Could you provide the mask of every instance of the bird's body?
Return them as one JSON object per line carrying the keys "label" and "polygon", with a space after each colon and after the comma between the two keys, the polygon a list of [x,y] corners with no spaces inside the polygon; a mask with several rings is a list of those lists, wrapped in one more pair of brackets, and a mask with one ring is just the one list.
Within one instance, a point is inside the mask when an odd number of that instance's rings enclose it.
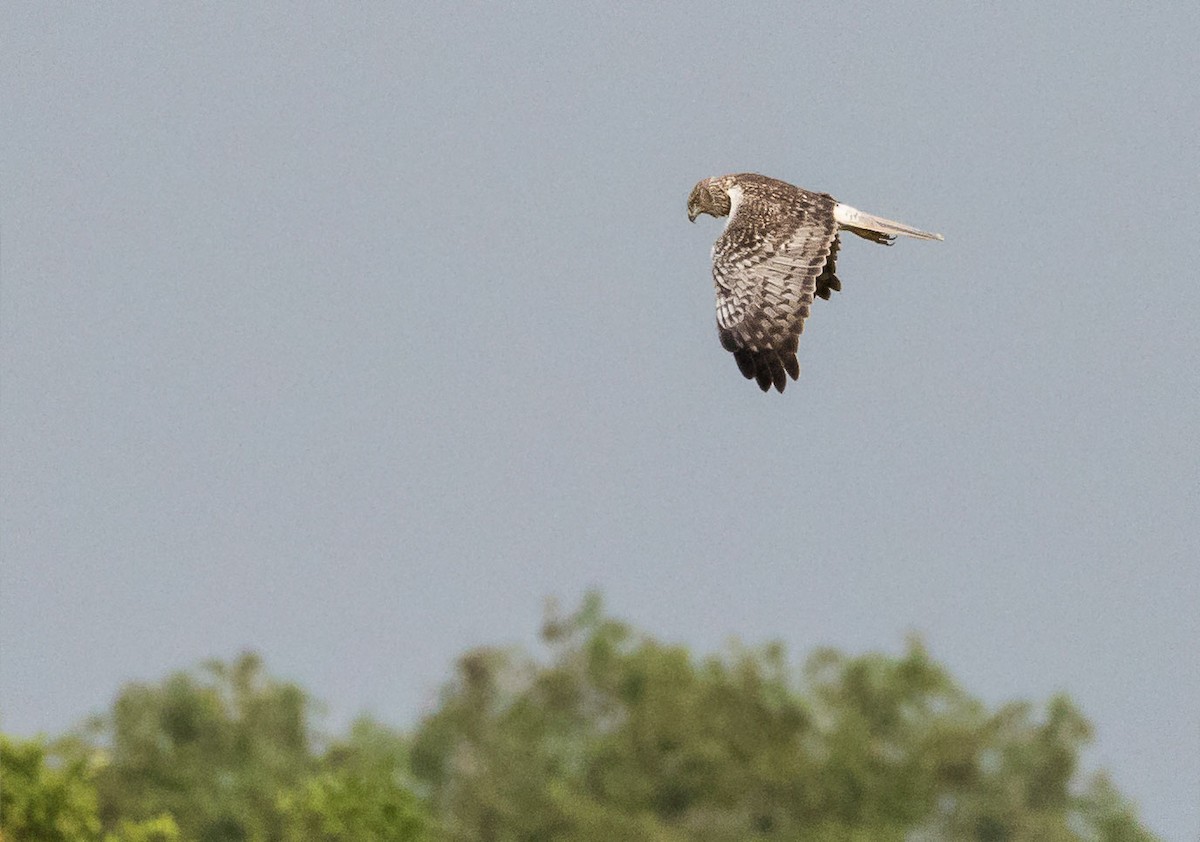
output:
{"label": "bird's body", "polygon": [[798,341],[815,296],[826,298],[842,287],[835,270],[841,229],[878,243],[890,244],[897,235],[941,241],[942,236],[858,211],[827,194],[811,192],[777,180],[754,174],[744,173],[704,179],[692,190],[687,211],[692,222],[701,212],[717,217],[728,216],[726,227],[713,246],[713,276],[715,285],[718,333],[722,346],[733,354],[741,373],[767,391],[773,386],[782,393],[789,377],[799,378]]}

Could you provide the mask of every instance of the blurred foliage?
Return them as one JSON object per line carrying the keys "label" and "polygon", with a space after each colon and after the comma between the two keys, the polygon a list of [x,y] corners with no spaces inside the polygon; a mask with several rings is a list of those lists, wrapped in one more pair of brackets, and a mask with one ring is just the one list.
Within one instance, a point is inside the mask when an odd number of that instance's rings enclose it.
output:
{"label": "blurred foliage", "polygon": [[163,815],[141,822],[122,820],[109,832],[102,831],[95,785],[95,770],[87,757],[76,756],[68,760],[53,762],[42,740],[18,740],[0,734],[0,842],[158,842],[177,842],[180,832],[171,816]]}
{"label": "blurred foliage", "polygon": [[310,776],[297,787],[282,794],[278,802],[285,821],[285,832],[282,838],[288,842],[338,842],[343,839],[364,842],[384,842],[422,839],[428,823],[423,806],[409,787],[407,741],[397,733],[368,719],[360,719],[353,726],[347,740],[332,744],[323,757],[323,770]]}
{"label": "blurred foliage", "polygon": [[314,730],[315,704],[300,687],[270,678],[255,654],[123,688],[109,711],[79,733],[55,742],[0,740],[0,841],[163,842],[391,842],[449,840],[456,842],[812,840],[818,842],[977,840],[981,842],[1138,842],[1152,839],[1105,776],[1083,777],[1077,767],[1092,729],[1067,698],[1058,696],[1041,708],[1018,702],[992,710],[963,691],[915,640],[900,657],[818,651],[797,669],[779,644],[706,657],[653,640],[606,616],[599,597],[591,594],[574,614],[550,611],[542,633],[547,655],[540,660],[518,650],[483,648],[463,654],[435,709],[408,736],[365,718],[338,737],[324,738]]}
{"label": "blurred foliage", "polygon": [[58,842],[332,842],[339,840],[404,842],[423,839],[428,821],[424,807],[409,786],[407,742],[402,735],[365,719],[355,723],[346,737],[322,745],[312,726],[314,703],[298,686],[268,678],[258,656],[246,653],[231,663],[211,661],[194,673],[177,673],[156,684],[131,683],[121,690],[109,712],[90,721],[80,733],[58,741],[51,753],[40,741],[5,741],[0,781],[2,842]]}
{"label": "blurred foliage", "polygon": [[99,838],[100,826],[97,797],[86,760],[82,759],[55,765],[48,763],[46,746],[39,740],[20,740],[0,735],[0,826],[5,840],[41,839],[47,842],[73,842],[77,840]]}
{"label": "blurred foliage", "polygon": [[436,712],[424,720],[414,736],[413,763],[448,837],[462,842],[539,839],[606,840],[1036,840],[1150,840],[1105,779],[1079,781],[1077,758],[1090,736],[1090,725],[1065,697],[1057,697],[1040,713],[1022,702],[991,711],[964,692],[915,640],[899,659],[878,654],[852,658],[827,649],[813,653],[802,670],[794,670],[778,644],[755,650],[736,648],[724,657],[697,658],[684,648],[656,642],[605,616],[599,598],[592,594],[572,616],[551,613],[542,632],[550,662],[541,664],[517,652],[484,647],[463,656]]}
{"label": "blurred foliage", "polygon": [[230,664],[209,661],[198,675],[177,672],[158,685],[130,684],[120,692],[109,714],[93,726],[107,737],[107,760],[96,779],[106,826],[124,817],[143,818],[165,812],[175,817],[185,837],[203,842],[281,839],[284,821],[275,803],[280,791],[297,785],[316,768],[309,722],[312,705],[305,693],[294,685],[266,679],[258,656],[245,654]]}

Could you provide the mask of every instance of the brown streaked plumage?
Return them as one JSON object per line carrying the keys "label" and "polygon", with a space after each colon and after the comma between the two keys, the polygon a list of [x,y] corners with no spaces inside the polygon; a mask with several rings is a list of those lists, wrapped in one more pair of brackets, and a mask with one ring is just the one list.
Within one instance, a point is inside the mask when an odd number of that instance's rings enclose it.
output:
{"label": "brown streaked plumage", "polygon": [[688,216],[693,223],[700,214],[729,218],[724,231],[713,245],[713,276],[715,284],[718,332],[722,346],[733,354],[741,373],[767,391],[773,386],[782,393],[789,378],[799,378],[798,341],[815,296],[827,299],[842,286],[835,272],[840,229],[888,246],[899,235],[941,241],[942,236],[858,211],[837,201],[828,194],[812,192],[750,172],[703,179],[694,187],[688,201]]}

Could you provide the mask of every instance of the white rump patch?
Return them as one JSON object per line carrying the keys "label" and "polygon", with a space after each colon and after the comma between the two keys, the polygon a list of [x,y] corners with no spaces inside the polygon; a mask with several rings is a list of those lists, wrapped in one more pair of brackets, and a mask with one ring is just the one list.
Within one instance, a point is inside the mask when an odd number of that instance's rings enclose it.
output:
{"label": "white rump patch", "polygon": [[862,215],[860,211],[846,204],[836,203],[833,212],[835,221],[840,225],[845,226],[853,226],[859,223]]}
{"label": "white rump patch", "polygon": [[860,229],[894,237],[900,235],[926,240],[944,240],[941,234],[924,231],[903,223],[870,214],[841,203],[836,203],[833,212],[835,221],[843,228]]}

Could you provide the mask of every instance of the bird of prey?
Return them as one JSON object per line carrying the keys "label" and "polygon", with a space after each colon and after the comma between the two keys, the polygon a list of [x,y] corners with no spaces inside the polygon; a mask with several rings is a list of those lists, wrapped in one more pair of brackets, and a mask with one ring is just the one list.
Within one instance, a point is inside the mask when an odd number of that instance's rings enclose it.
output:
{"label": "bird of prey", "polygon": [[773,386],[782,393],[789,377],[799,378],[798,341],[815,295],[828,300],[833,292],[842,288],[834,266],[840,245],[839,232],[844,230],[879,244],[891,245],[897,234],[927,240],[942,240],[943,236],[859,211],[824,193],[813,192],[751,172],[703,179],[693,188],[688,201],[688,217],[693,223],[699,214],[728,218],[725,228],[714,244],[712,254],[718,332],[722,347],[733,353],[740,372],[766,392]]}

